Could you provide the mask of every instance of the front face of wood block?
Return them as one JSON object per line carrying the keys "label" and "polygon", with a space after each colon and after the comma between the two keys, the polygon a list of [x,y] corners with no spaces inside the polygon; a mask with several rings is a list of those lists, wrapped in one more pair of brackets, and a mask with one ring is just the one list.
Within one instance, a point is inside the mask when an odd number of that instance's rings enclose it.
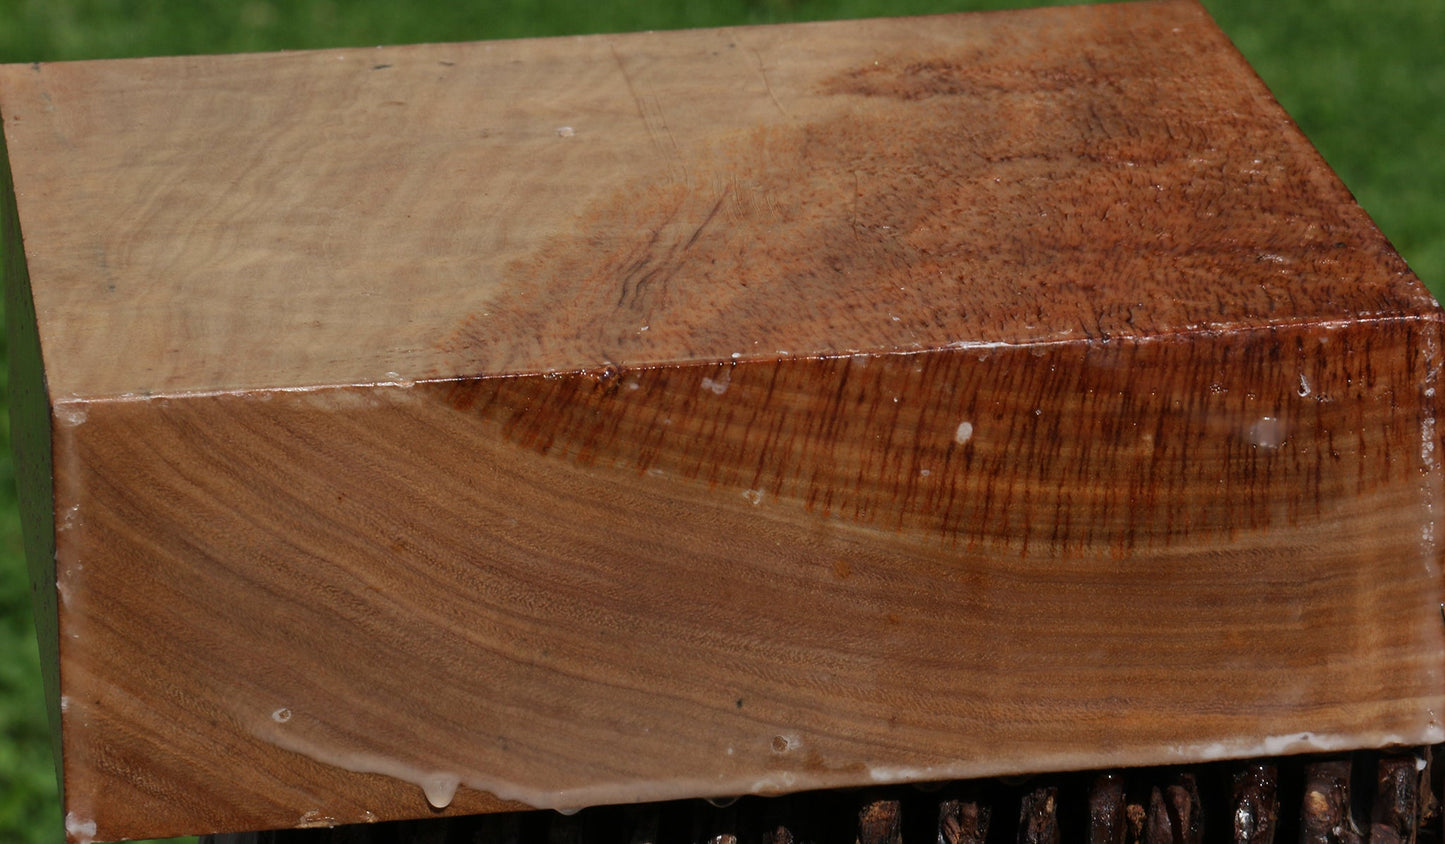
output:
{"label": "front face of wood block", "polygon": [[56,641],[67,818],[73,840],[345,823],[525,806],[545,808],[1441,741],[1445,698],[1436,401],[1442,332],[1433,302],[1196,5],[1163,3],[1009,14],[528,42],[3,68],[0,92],[24,264],[6,271],[15,303],[32,299],[44,367],[21,374],[47,388],[52,426],[16,421],[50,444],[54,476],[33,479],[42,543],[53,540]]}
{"label": "front face of wood block", "polygon": [[1408,320],[1359,327],[1121,343],[646,369],[175,401],[160,415],[145,402],[99,403],[57,436],[76,459],[58,472],[59,500],[79,514],[60,531],[68,786],[106,829],[138,829],[159,811],[225,828],[411,816],[463,783],[456,811],[494,808],[496,798],[547,807],[1316,750],[1440,738],[1440,580],[1433,520],[1440,489],[1420,394],[1434,383],[1436,323]]}

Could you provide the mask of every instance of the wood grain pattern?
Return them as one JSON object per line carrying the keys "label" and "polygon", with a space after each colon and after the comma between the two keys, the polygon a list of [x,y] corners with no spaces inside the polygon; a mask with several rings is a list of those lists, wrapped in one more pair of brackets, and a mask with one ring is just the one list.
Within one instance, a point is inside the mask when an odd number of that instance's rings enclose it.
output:
{"label": "wood grain pattern", "polygon": [[3,67],[0,95],[25,264],[6,268],[17,331],[34,331],[45,363],[26,376],[46,390],[16,422],[54,463],[29,479],[39,594],[58,599],[54,668],[71,839],[325,825],[528,806],[549,808],[1441,741],[1445,696],[1436,403],[1441,347],[1439,310],[1196,4],[1165,2],[1017,13],[467,45]]}
{"label": "wood grain pattern", "polygon": [[1081,340],[1336,319],[1428,308],[1428,296],[1198,6],[1170,3],[1130,7],[515,42],[7,67],[0,84],[31,261],[55,395],[88,397],[385,381],[700,360],[933,348],[955,343]]}
{"label": "wood grain pattern", "polygon": [[984,844],[988,837],[990,822],[992,818],[992,807],[985,802],[974,799],[953,798],[940,801],[939,805],[936,841],[940,844]]}

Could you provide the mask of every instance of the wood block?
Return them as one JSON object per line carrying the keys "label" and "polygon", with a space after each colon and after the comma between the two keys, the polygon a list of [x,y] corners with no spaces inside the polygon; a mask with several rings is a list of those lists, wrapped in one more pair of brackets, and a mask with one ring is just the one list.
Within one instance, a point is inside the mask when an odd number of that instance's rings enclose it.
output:
{"label": "wood block", "polygon": [[1200,7],[1189,1],[1006,13],[493,43],[15,66],[0,68],[0,102],[10,167],[5,228],[18,462],[72,841],[376,820],[1185,761],[1445,740],[1437,395],[1442,327],[1437,306]]}

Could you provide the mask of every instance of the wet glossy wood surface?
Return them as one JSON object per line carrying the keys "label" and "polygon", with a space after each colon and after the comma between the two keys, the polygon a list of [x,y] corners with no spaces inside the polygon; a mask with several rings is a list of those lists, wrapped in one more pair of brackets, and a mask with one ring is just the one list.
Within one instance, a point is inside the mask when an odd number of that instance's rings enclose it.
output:
{"label": "wet glossy wood surface", "polygon": [[59,718],[72,839],[348,823],[529,806],[559,807],[1441,741],[1445,696],[1436,407],[1441,325],[1435,304],[1197,5],[1168,2],[1003,14],[481,44],[0,68],[0,99],[16,204],[6,229],[13,332],[33,353],[11,381],[39,398],[15,419],[32,443],[27,494]]}

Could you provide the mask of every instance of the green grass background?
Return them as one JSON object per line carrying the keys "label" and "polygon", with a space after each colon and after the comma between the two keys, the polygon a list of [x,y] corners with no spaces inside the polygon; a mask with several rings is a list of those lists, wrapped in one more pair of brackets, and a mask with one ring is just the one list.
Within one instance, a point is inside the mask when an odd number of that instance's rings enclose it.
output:
{"label": "green grass background", "polygon": [[[1445,119],[1445,2],[1430,0],[1204,0],[1208,8],[1419,275],[1439,294],[1445,279]],[[145,0],[0,0],[0,63],[465,40],[924,13],[1043,4],[1002,0],[698,0],[651,0],[613,5],[585,0],[496,0],[467,3],[406,4],[398,0],[192,0],[188,3]],[[0,416],[0,641],[0,843],[43,844],[64,840],[38,675],[39,668],[16,510],[7,416]]]}

